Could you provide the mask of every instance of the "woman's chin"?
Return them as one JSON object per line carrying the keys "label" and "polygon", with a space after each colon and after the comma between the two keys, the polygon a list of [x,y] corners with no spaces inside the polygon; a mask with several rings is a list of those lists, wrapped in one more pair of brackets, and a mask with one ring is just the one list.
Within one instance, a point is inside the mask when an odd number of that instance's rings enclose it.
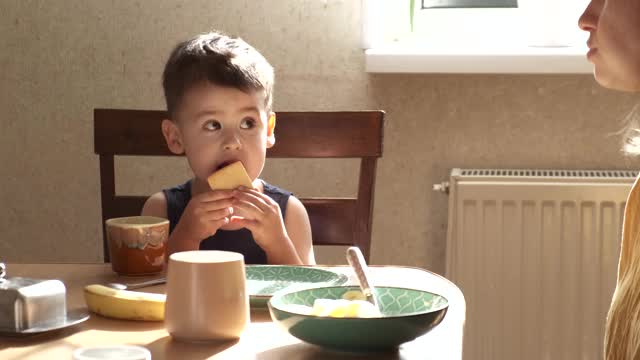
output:
{"label": "woman's chin", "polygon": [[596,70],[594,75],[597,82],[602,86],[608,89],[627,92],[640,92],[640,82],[634,82],[627,79],[624,80],[612,78],[612,77],[599,76],[597,70]]}
{"label": "woman's chin", "polygon": [[628,92],[640,92],[640,69],[638,69],[637,74],[633,75],[633,71],[627,68],[625,72],[626,76],[621,76],[622,71],[611,71],[616,67],[612,66],[606,66],[602,63],[594,62],[594,76],[597,82],[602,86],[609,89]]}

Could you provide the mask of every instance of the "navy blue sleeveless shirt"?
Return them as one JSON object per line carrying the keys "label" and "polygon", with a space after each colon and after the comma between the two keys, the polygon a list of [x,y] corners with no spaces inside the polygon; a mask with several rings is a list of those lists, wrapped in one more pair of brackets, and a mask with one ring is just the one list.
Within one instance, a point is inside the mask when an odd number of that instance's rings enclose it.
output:
{"label": "navy blue sleeveless shirt", "polygon": [[[236,230],[224,230],[220,229],[213,235],[201,241],[199,248],[201,250],[221,250],[242,253],[246,264],[267,264],[266,252],[256,243],[250,231],[245,228]],[[173,231],[186,207],[191,198],[191,187],[192,179],[185,183],[163,191],[167,201],[167,215],[170,222],[170,233]],[[277,202],[281,210],[284,219],[288,200],[292,193],[278,187],[269,184],[263,181],[264,193]]]}

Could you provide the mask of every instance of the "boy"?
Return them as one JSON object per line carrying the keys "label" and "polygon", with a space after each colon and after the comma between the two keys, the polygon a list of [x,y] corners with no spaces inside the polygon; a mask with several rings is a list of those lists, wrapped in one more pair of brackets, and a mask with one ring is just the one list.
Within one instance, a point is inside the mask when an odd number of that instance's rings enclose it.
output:
{"label": "boy", "polygon": [[[195,177],[181,185],[156,193],[147,200],[142,211],[142,215],[158,216],[170,219],[170,231],[167,256],[174,252],[190,250],[225,250],[243,253],[246,264],[315,264],[309,219],[303,204],[291,193],[258,179],[265,163],[266,149],[274,145],[275,114],[271,111],[274,76],[273,68],[259,52],[239,38],[232,38],[221,33],[210,32],[178,44],[169,57],[163,73],[163,85],[169,118],[162,121],[162,130],[169,149],[176,154],[184,153]],[[240,187],[233,190],[211,190],[207,181],[209,175],[234,161],[241,161],[252,181],[253,188]]]}

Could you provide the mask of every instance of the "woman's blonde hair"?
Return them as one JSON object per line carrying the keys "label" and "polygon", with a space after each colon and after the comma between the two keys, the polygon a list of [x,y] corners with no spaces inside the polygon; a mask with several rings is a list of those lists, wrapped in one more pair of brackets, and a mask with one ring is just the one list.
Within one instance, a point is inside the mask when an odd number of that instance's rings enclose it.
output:
{"label": "woman's blonde hair", "polygon": [[623,139],[622,150],[625,154],[632,155],[640,155],[640,103],[635,105],[625,118],[624,123],[625,124],[623,128],[620,132]]}
{"label": "woman's blonde hair", "polygon": [[[640,255],[640,199],[639,184],[640,180],[636,180],[628,199],[624,217],[622,247],[618,267],[617,283],[606,320],[604,346],[604,360],[623,360],[640,359]],[[622,151],[629,155],[640,155],[640,104],[637,104],[625,118],[623,129],[618,133],[622,135]]]}

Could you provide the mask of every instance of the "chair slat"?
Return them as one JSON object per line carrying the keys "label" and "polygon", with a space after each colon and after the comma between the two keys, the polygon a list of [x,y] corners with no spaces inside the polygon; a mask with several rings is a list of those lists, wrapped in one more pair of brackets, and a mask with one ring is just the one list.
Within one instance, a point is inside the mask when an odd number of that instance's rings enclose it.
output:
{"label": "chair slat", "polygon": [[[382,124],[380,111],[368,111],[364,112],[279,112],[276,116],[276,145],[267,151],[267,156],[273,158],[337,158],[380,157],[382,153]],[[166,117],[165,111],[140,110],[95,109],[94,145],[96,154],[132,155],[143,156],[174,156],[167,148],[160,125]],[[354,116],[358,117],[359,121],[353,121]]]}
{"label": "chair slat", "polygon": [[340,199],[334,198],[312,199],[306,199],[302,198],[301,201],[307,210],[311,225],[313,241],[315,245],[350,245],[354,244],[355,229],[356,207],[357,203],[356,199]]}

